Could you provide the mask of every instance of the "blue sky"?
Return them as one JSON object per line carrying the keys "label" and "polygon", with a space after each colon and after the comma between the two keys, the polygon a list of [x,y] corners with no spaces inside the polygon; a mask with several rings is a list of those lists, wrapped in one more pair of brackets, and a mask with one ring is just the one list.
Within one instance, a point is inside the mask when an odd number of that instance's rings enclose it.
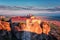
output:
{"label": "blue sky", "polygon": [[[19,15],[20,13],[20,16],[23,12],[23,14],[27,14],[31,13],[34,14],[38,14],[39,16],[40,13],[51,13],[52,15],[52,12],[55,16],[55,13],[59,13],[60,15],[60,0],[0,0],[0,15],[1,13],[7,15],[7,14],[10,15]],[[11,6],[12,6],[12,7],[11,8]],[[19,6],[19,7],[18,8],[18,6]],[[32,7],[32,8],[31,9],[31,7]],[[40,8],[41,8],[41,9],[40,10]],[[44,8],[45,8],[45,9],[44,10]],[[16,9],[17,9],[17,10],[16,11]],[[44,15],[45,15],[46,14],[44,14]]]}
{"label": "blue sky", "polygon": [[55,7],[60,6],[60,0],[0,0],[0,5],[4,5],[11,6],[33,6],[42,7],[46,7],[50,8],[51,7]]}

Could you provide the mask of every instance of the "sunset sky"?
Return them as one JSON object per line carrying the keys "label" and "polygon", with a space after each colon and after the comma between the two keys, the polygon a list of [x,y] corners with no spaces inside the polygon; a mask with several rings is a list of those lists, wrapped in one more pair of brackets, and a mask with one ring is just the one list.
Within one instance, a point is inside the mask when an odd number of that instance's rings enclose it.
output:
{"label": "sunset sky", "polygon": [[5,14],[9,13],[9,15],[13,14],[17,15],[15,14],[20,14],[23,13],[25,14],[28,13],[26,14],[30,13],[34,14],[43,13],[60,13],[60,0],[0,0],[0,14],[3,13],[1,14]]}

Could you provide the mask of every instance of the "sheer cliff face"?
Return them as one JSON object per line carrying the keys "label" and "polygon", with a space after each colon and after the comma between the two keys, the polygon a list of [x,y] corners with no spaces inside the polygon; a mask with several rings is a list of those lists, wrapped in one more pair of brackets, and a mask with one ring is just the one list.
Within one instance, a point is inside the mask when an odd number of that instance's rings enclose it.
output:
{"label": "sheer cliff face", "polygon": [[10,24],[11,23],[7,22],[2,21],[0,22],[0,26],[2,29],[1,30],[11,31]]}
{"label": "sheer cliff face", "polygon": [[46,22],[45,21],[42,25],[43,29],[43,33],[48,34],[49,34],[50,31],[50,27],[48,23]]}
{"label": "sheer cliff face", "polygon": [[29,26],[27,26],[24,24],[21,25],[23,31],[26,31],[34,33],[41,34],[42,32],[42,30],[39,24],[35,22],[34,24],[29,24]]}

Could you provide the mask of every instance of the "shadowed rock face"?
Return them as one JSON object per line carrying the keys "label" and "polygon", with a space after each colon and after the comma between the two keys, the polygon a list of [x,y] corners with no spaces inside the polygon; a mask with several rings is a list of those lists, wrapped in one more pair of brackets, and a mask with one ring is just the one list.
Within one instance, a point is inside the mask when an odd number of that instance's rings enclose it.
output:
{"label": "shadowed rock face", "polygon": [[51,25],[50,23],[51,29],[50,34],[55,37],[58,39],[56,40],[60,40],[60,34],[59,30],[60,32],[60,27],[56,26],[56,25],[51,23]]}

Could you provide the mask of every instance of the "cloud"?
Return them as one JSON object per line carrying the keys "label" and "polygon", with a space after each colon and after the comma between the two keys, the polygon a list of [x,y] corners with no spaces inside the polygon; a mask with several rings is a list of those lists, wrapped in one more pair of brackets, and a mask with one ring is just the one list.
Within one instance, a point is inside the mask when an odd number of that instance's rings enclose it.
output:
{"label": "cloud", "polygon": [[38,7],[27,6],[27,7],[15,6],[8,6],[0,5],[0,9],[7,10],[29,10],[40,11],[60,11],[60,7],[50,8]]}
{"label": "cloud", "polygon": [[30,13],[33,14],[46,13],[60,13],[60,7],[50,8],[46,8],[34,7],[24,7],[12,6],[6,6],[0,5],[0,15],[23,15],[24,14],[25,15]]}

